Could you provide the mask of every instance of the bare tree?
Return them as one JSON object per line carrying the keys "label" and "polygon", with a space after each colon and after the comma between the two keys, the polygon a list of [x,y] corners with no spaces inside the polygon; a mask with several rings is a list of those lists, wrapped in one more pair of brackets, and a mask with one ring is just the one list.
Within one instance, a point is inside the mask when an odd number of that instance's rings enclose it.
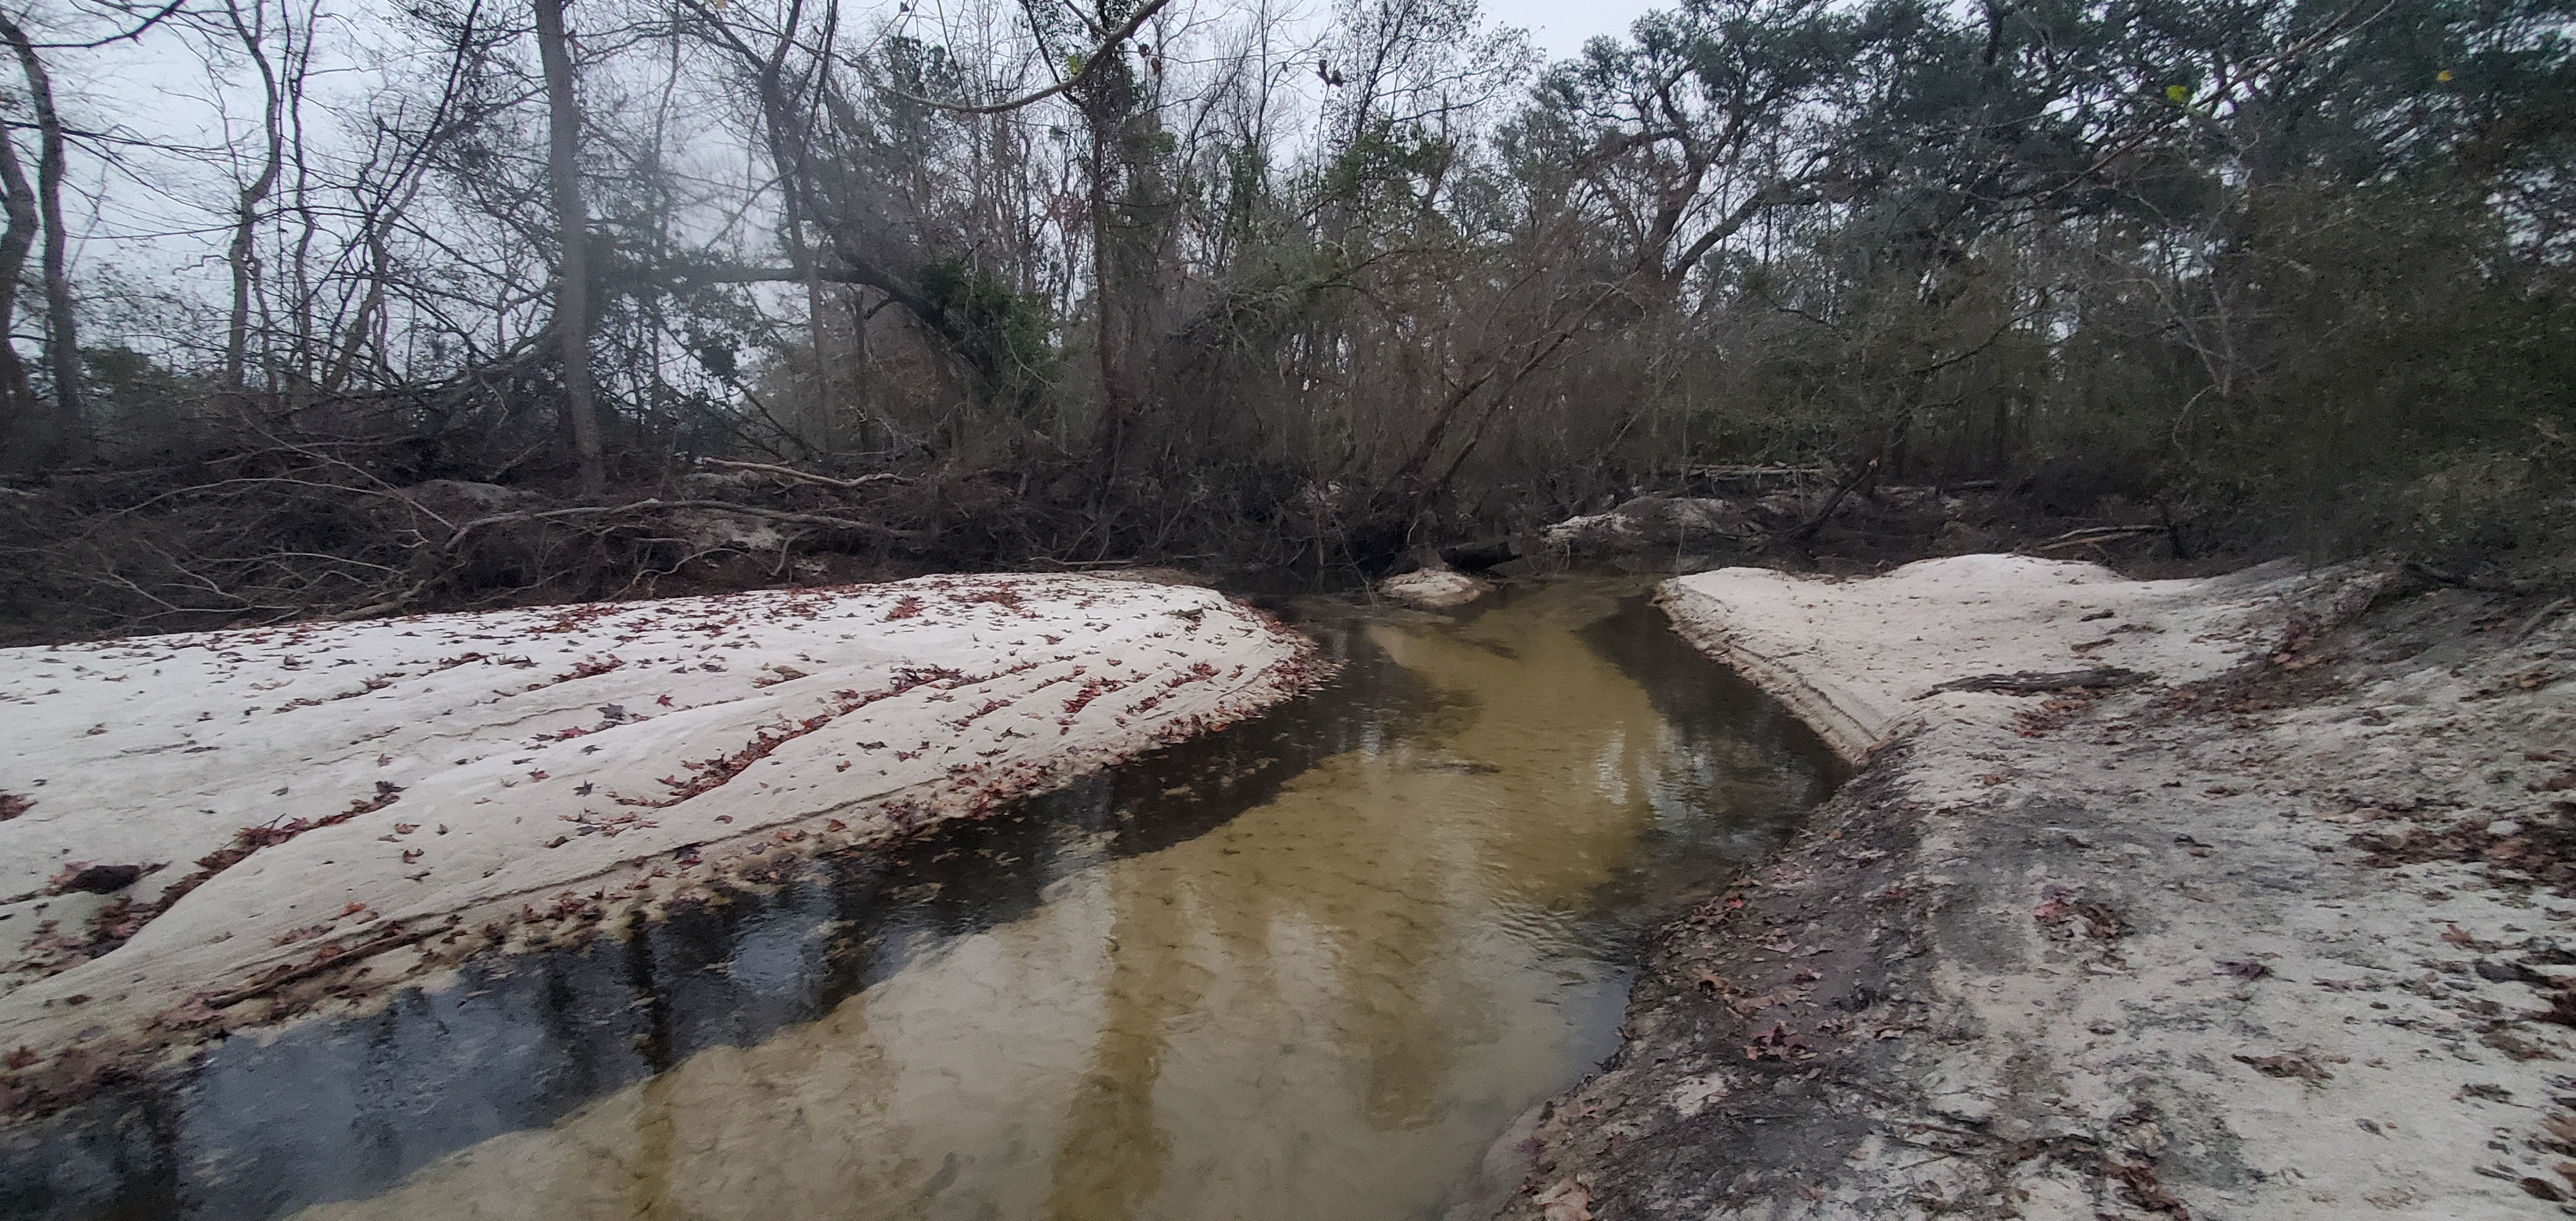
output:
{"label": "bare tree", "polygon": [[0,130],[0,204],[5,204],[6,228],[0,231],[0,439],[16,440],[35,425],[39,406],[25,365],[17,351],[12,337],[17,311],[17,298],[27,261],[42,225],[35,189],[26,176],[13,134]]}
{"label": "bare tree", "polygon": [[[227,252],[232,297],[225,342],[224,382],[237,389],[246,387],[252,297],[260,274],[256,238],[263,210],[282,173],[285,157],[285,98],[278,67],[269,52],[268,7],[264,0],[254,0],[246,15],[240,0],[225,0],[225,22],[259,77],[261,91],[259,160],[256,172],[239,188],[231,244]],[[280,20],[287,59],[294,56],[295,31],[291,21]]]}
{"label": "bare tree", "polygon": [[21,66],[39,135],[39,157],[35,199],[44,236],[41,263],[47,306],[47,355],[54,382],[55,414],[51,451],[58,460],[85,462],[93,450],[82,399],[84,363],[79,343],[74,299],[67,271],[69,240],[61,205],[66,155],[64,128],[56,106],[50,74],[25,30],[4,13],[0,13],[0,38],[8,41]]}
{"label": "bare tree", "polygon": [[578,466],[577,485],[580,496],[595,497],[605,488],[604,460],[595,405],[590,339],[592,324],[588,262],[589,227],[580,174],[580,113],[561,0],[535,0],[536,31],[548,104],[549,130],[547,163],[559,246],[553,326],[561,355],[564,402]]}

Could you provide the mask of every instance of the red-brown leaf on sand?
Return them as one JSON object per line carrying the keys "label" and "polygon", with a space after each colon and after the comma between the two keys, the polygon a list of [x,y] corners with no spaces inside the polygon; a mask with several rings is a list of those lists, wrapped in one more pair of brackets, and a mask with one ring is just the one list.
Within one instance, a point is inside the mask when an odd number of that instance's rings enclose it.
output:
{"label": "red-brown leaf on sand", "polygon": [[1590,1198],[1587,1186],[1579,1179],[1568,1177],[1534,1198],[1545,1221],[1593,1221],[1595,1215],[1589,1210]]}
{"label": "red-brown leaf on sand", "polygon": [[2105,1176],[2123,1185],[2132,1201],[2143,1208],[2163,1213],[2180,1221],[2189,1221],[2193,1214],[2185,1202],[2176,1197],[2157,1180],[2155,1168],[2149,1163],[2106,1162],[2101,1169]]}
{"label": "red-brown leaf on sand", "polygon": [[2034,909],[2033,918],[2043,925],[2062,928],[2076,936],[2098,940],[2115,940],[2127,931],[2125,923],[2113,910],[2102,904],[2078,901],[2061,889],[2052,887],[2044,902]]}

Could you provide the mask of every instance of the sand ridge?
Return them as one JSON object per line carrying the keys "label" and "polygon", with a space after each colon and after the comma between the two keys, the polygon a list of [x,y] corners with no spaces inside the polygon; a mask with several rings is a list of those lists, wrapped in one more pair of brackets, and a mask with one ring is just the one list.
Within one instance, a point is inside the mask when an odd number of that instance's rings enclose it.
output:
{"label": "sand ridge", "polygon": [[14,727],[0,754],[0,790],[25,805],[0,828],[0,1042],[25,1069],[60,1047],[143,1024],[174,1030],[238,1020],[246,995],[373,955],[372,984],[431,966],[526,927],[595,926],[731,876],[758,879],[774,858],[866,843],[942,818],[974,814],[1144,749],[1243,717],[1305,688],[1321,671],[1309,641],[1265,616],[1206,589],[1078,576],[935,576],[886,584],[281,627],[0,651],[0,704]]}

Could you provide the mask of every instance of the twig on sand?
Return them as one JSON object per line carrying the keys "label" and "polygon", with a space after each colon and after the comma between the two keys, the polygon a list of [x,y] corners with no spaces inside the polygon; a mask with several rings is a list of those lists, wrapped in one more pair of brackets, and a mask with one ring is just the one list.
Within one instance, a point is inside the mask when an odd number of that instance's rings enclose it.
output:
{"label": "twig on sand", "polygon": [[2133,685],[2150,680],[2152,675],[2120,667],[2100,667],[2081,670],[2058,672],[2025,671],[2007,674],[1990,674],[1954,680],[1934,686],[1915,699],[1925,698],[1933,694],[1955,691],[1976,691],[2023,695],[2035,695],[2080,688],[2113,688]]}
{"label": "twig on sand", "polygon": [[395,931],[349,948],[341,953],[317,959],[206,1000],[208,1008],[222,1009],[269,993],[285,985],[361,961],[384,951],[415,943],[453,929],[461,919],[452,915],[446,923],[410,931]]}
{"label": "twig on sand", "polygon": [[2529,619],[2518,629],[2512,639],[2517,645],[2528,637],[2550,619],[2565,610],[2576,605],[2576,599],[2560,598],[2550,603]]}

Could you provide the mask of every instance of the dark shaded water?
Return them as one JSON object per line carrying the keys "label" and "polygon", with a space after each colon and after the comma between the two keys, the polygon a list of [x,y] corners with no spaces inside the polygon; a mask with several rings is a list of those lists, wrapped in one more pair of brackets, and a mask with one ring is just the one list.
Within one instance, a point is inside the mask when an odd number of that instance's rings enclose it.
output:
{"label": "dark shaded water", "polygon": [[465,1217],[1406,1218],[1424,1216],[1514,1116],[1613,1049],[1638,933],[1765,853],[1837,776],[1832,758],[1778,708],[1691,651],[1627,585],[1573,582],[1516,594],[1459,622],[1310,624],[1349,667],[1329,691],[979,824],[954,826],[888,855],[819,863],[775,895],[685,915],[633,941],[473,967],[452,987],[403,994],[380,1011],[217,1045],[188,1078],[0,1136],[0,1217]]}

